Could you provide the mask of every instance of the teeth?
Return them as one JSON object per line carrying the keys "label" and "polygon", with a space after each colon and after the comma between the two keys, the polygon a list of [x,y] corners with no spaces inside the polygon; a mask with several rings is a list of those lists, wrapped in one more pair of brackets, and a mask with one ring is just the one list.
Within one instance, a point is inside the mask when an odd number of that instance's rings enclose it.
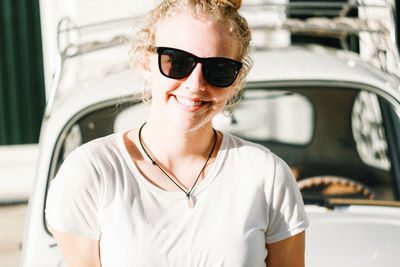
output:
{"label": "teeth", "polygon": [[188,99],[182,97],[176,96],[177,101],[182,104],[190,107],[198,106],[202,104],[202,101],[192,101]]}

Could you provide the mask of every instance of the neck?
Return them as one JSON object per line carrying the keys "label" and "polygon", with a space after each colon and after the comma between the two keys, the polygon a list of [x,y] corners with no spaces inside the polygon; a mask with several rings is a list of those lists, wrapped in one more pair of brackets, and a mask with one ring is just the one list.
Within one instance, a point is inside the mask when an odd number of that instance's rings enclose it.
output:
{"label": "neck", "polygon": [[189,161],[195,159],[207,157],[214,141],[214,135],[211,123],[202,127],[201,128],[189,131],[161,124],[156,123],[152,121],[148,121],[142,130],[142,140],[149,149],[158,160],[168,165],[173,163],[171,161],[176,160],[180,161],[185,160]]}

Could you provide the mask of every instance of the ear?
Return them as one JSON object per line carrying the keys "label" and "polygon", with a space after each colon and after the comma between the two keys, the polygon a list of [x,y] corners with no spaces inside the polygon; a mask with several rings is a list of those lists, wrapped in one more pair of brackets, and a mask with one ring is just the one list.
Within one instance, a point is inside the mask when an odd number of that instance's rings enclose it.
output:
{"label": "ear", "polygon": [[234,98],[235,98],[237,94],[241,91],[241,88],[237,82],[236,80],[235,83],[229,88],[229,92],[228,93],[229,99]]}
{"label": "ear", "polygon": [[235,82],[235,83],[230,89],[229,87],[228,97],[226,105],[230,105],[234,104],[235,106],[242,98],[243,94],[243,90],[241,86]]}
{"label": "ear", "polygon": [[147,50],[141,53],[140,57],[137,62],[138,62],[143,76],[145,77],[149,77],[150,75],[151,69],[150,54],[151,53]]}

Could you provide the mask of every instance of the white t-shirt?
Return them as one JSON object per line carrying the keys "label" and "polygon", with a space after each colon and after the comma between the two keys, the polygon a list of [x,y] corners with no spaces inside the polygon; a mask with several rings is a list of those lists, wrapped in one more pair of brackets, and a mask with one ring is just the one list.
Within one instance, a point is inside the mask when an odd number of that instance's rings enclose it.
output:
{"label": "white t-shirt", "polygon": [[48,224],[57,230],[99,240],[102,266],[185,267],[247,266],[252,267],[265,266],[264,260],[267,254],[265,244],[279,241],[301,232],[308,226],[308,222],[301,196],[296,183],[288,166],[279,158],[263,146],[251,143],[225,133],[215,162],[207,176],[195,187],[193,194],[196,201],[193,209],[188,208],[186,196],[183,192],[167,192],[151,184],[138,170],[127,151],[123,141],[123,133],[117,133],[85,144],[70,154],[63,164],[51,185],[47,198],[46,217]]}

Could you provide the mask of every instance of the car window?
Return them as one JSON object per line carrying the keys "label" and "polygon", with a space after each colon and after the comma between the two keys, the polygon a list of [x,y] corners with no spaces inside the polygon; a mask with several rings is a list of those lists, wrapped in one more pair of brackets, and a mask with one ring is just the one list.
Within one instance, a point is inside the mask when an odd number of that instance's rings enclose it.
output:
{"label": "car window", "polygon": [[234,110],[228,117],[222,113],[215,118],[213,122],[214,127],[221,130],[232,133],[237,136],[257,142],[264,142],[271,141],[293,145],[305,145],[311,141],[314,129],[314,111],[311,102],[305,97],[294,92],[278,90],[250,90],[246,91],[240,104]]}
{"label": "car window", "polygon": [[355,100],[352,113],[352,128],[357,150],[361,159],[367,164],[374,167],[386,170],[390,170],[390,163],[387,152],[388,146],[382,121],[381,109],[379,105],[378,98],[375,94],[367,92],[360,92]]}

